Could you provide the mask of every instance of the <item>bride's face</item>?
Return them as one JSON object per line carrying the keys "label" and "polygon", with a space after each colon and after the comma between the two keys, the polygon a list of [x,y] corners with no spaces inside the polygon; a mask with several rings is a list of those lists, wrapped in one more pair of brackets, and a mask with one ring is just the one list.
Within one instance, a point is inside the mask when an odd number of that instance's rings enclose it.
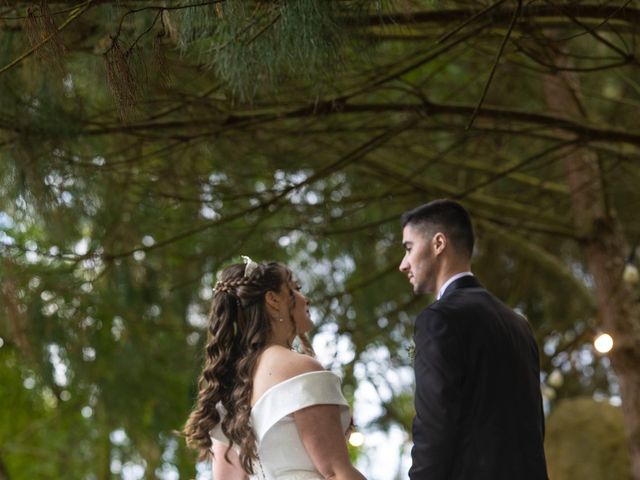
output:
{"label": "bride's face", "polygon": [[300,285],[295,281],[291,281],[289,287],[293,295],[293,298],[291,310],[291,316],[296,328],[296,334],[302,334],[308,332],[314,326],[310,318],[309,306],[309,302],[305,295],[302,294],[300,290]]}

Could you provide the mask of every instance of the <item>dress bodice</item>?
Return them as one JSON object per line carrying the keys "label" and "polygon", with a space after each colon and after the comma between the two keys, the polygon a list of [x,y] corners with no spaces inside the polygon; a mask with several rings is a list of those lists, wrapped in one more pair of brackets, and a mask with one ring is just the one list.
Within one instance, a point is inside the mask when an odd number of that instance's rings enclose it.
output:
{"label": "dress bodice", "polygon": [[[251,415],[252,426],[256,435],[259,461],[254,466],[255,478],[270,480],[302,480],[321,479],[305,449],[297,430],[292,414],[299,410],[313,405],[326,404],[334,404],[339,406],[343,432],[347,429],[350,423],[349,406],[341,391],[341,380],[337,375],[327,371],[314,371],[295,376],[273,386],[264,392],[252,408]],[[228,444],[219,424],[210,432],[213,439]]]}

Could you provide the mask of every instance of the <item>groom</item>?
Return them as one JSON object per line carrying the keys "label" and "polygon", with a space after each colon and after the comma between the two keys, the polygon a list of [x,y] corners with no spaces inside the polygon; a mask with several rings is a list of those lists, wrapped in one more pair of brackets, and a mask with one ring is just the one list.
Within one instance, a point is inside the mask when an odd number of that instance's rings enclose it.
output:
{"label": "groom", "polygon": [[544,421],[540,394],[538,349],[528,322],[483,288],[469,270],[474,243],[474,235],[469,215],[461,205],[451,200],[435,200],[402,215],[404,256],[399,269],[407,275],[416,294],[436,293],[436,300],[418,315],[415,325],[415,369],[416,385],[413,433],[412,465],[409,474],[410,480],[548,480],[543,447]]}

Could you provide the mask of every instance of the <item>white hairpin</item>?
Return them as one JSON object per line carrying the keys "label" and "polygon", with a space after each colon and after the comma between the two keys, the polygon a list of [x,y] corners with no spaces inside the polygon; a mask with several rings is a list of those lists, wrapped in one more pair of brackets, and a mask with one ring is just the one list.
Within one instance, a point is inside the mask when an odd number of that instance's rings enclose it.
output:
{"label": "white hairpin", "polygon": [[250,257],[244,255],[240,257],[243,259],[243,260],[246,266],[245,267],[244,277],[249,277],[255,270],[258,266],[258,263],[257,263],[250,258]]}

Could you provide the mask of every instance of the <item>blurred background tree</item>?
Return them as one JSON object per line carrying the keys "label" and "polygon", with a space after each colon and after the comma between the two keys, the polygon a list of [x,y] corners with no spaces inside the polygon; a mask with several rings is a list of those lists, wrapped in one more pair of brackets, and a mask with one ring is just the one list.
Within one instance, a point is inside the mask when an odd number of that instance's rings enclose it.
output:
{"label": "blurred background tree", "polygon": [[598,480],[628,480],[632,478],[625,441],[624,424],[621,410],[607,403],[584,397],[562,399],[548,419],[545,443],[549,470],[549,477],[553,479],[578,478]]}
{"label": "blurred background tree", "polygon": [[[403,478],[407,462],[385,477],[373,467],[376,451],[371,442],[386,431],[386,459],[391,443],[406,460],[412,411],[411,340],[414,316],[430,299],[415,298],[397,268],[402,255],[398,219],[403,211],[440,196],[458,199],[472,212],[479,239],[473,269],[485,286],[529,318],[541,347],[545,406],[552,416],[559,401],[584,396],[609,402],[622,410],[632,479],[640,480],[640,330],[636,250],[640,237],[637,214],[640,147],[637,30],[640,14],[634,2],[361,0],[203,1],[0,1],[0,371],[0,478],[192,478],[195,459],[176,435],[193,402],[215,272],[241,254],[284,261],[293,268],[313,302],[317,328],[314,344],[324,364],[342,374],[366,442],[354,452],[371,478]],[[591,342],[602,330],[611,334],[615,344],[608,356],[596,353]],[[578,467],[552,469],[555,479],[581,478]]]}

